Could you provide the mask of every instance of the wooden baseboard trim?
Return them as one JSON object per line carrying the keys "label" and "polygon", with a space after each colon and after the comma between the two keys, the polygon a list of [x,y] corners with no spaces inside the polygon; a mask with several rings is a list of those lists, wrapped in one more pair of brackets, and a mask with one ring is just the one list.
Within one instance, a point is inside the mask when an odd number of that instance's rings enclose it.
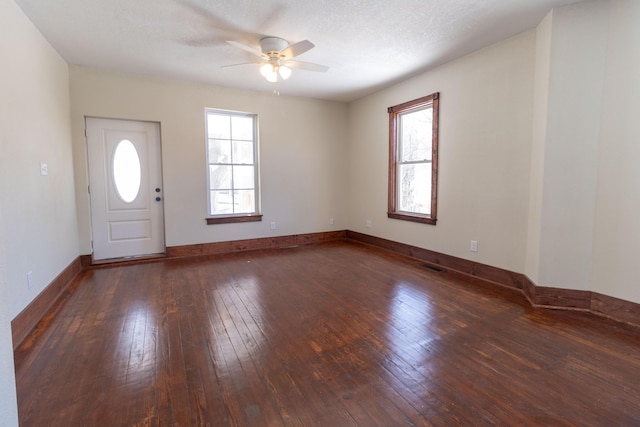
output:
{"label": "wooden baseboard trim", "polygon": [[83,269],[81,257],[77,257],[47,286],[43,290],[37,297],[14,318],[11,322],[13,346],[14,350],[21,344],[41,320],[63,295],[69,287],[73,280]]}
{"label": "wooden baseboard trim", "polygon": [[472,261],[409,245],[352,231],[347,231],[347,238],[353,240],[379,247],[414,258],[426,263],[446,270],[491,282],[495,284],[521,290],[523,287],[523,276],[520,274]]}
{"label": "wooden baseboard trim", "polygon": [[526,276],[522,275],[526,282],[524,295],[528,299],[532,306],[538,307],[557,308],[590,311],[591,303],[593,292],[582,290],[575,290],[551,287],[547,287],[539,286],[534,283]]}
{"label": "wooden baseboard trim", "polygon": [[178,258],[222,254],[253,250],[268,249],[325,242],[330,241],[342,240],[346,237],[347,231],[337,231],[303,234],[252,239],[209,243],[179,246],[166,247],[166,256],[169,258],[180,257]]}
{"label": "wooden baseboard trim", "polygon": [[389,240],[352,231],[346,231],[346,238],[355,241],[368,244],[410,257],[440,268],[478,280],[520,290],[529,303],[534,307],[584,311],[609,318],[616,321],[640,327],[640,304],[589,291],[538,286],[525,275],[425,249]]}
{"label": "wooden baseboard trim", "polygon": [[92,255],[90,254],[88,255],[80,255],[80,259],[82,267],[85,268],[89,267],[91,266],[93,261],[92,259]]}
{"label": "wooden baseboard trim", "polygon": [[590,310],[593,313],[621,322],[640,327],[640,304],[601,294],[592,291]]}

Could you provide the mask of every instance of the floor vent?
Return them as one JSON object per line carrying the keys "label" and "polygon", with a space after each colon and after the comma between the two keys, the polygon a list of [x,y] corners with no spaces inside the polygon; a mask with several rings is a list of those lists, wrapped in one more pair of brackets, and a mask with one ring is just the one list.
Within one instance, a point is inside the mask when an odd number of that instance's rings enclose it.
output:
{"label": "floor vent", "polygon": [[427,269],[431,270],[435,272],[445,272],[446,270],[439,268],[429,264],[421,264],[421,266]]}
{"label": "floor vent", "polygon": [[280,249],[290,249],[297,248],[300,246],[293,244],[295,245],[291,245],[281,246]]}

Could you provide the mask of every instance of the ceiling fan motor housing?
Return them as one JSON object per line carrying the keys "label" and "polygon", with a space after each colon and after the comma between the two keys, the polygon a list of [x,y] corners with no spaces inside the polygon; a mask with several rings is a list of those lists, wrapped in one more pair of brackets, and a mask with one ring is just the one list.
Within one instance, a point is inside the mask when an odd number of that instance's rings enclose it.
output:
{"label": "ceiling fan motor housing", "polygon": [[281,38],[275,37],[265,37],[260,40],[260,44],[262,53],[267,55],[275,53],[279,53],[288,47],[289,45],[287,41]]}

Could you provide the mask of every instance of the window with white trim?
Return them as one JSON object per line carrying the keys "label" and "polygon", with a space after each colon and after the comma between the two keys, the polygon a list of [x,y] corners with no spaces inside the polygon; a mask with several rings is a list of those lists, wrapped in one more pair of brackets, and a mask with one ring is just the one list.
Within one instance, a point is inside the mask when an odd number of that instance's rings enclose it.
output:
{"label": "window with white trim", "polygon": [[207,165],[208,200],[208,224],[235,222],[260,221],[262,216],[259,209],[260,203],[258,158],[258,123],[256,114],[232,111],[212,109],[206,109]]}

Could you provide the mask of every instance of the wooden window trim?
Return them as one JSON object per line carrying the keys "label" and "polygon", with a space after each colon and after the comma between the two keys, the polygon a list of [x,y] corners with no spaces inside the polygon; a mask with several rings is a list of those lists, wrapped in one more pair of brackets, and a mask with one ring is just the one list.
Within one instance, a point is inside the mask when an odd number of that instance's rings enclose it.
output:
{"label": "wooden window trim", "polygon": [[[439,117],[439,92],[429,95],[388,108],[389,118],[389,157],[388,198],[388,210],[387,214],[388,218],[435,225],[437,220],[437,188],[438,166],[438,139]],[[397,172],[398,138],[397,119],[400,114],[423,108],[431,104],[433,111],[432,140],[432,169],[431,192],[431,214],[427,215],[409,212],[399,211],[397,208]]]}
{"label": "wooden window trim", "polygon": [[262,221],[263,214],[243,214],[239,215],[223,216],[210,217],[206,218],[207,225],[222,224],[233,223],[256,222]]}

